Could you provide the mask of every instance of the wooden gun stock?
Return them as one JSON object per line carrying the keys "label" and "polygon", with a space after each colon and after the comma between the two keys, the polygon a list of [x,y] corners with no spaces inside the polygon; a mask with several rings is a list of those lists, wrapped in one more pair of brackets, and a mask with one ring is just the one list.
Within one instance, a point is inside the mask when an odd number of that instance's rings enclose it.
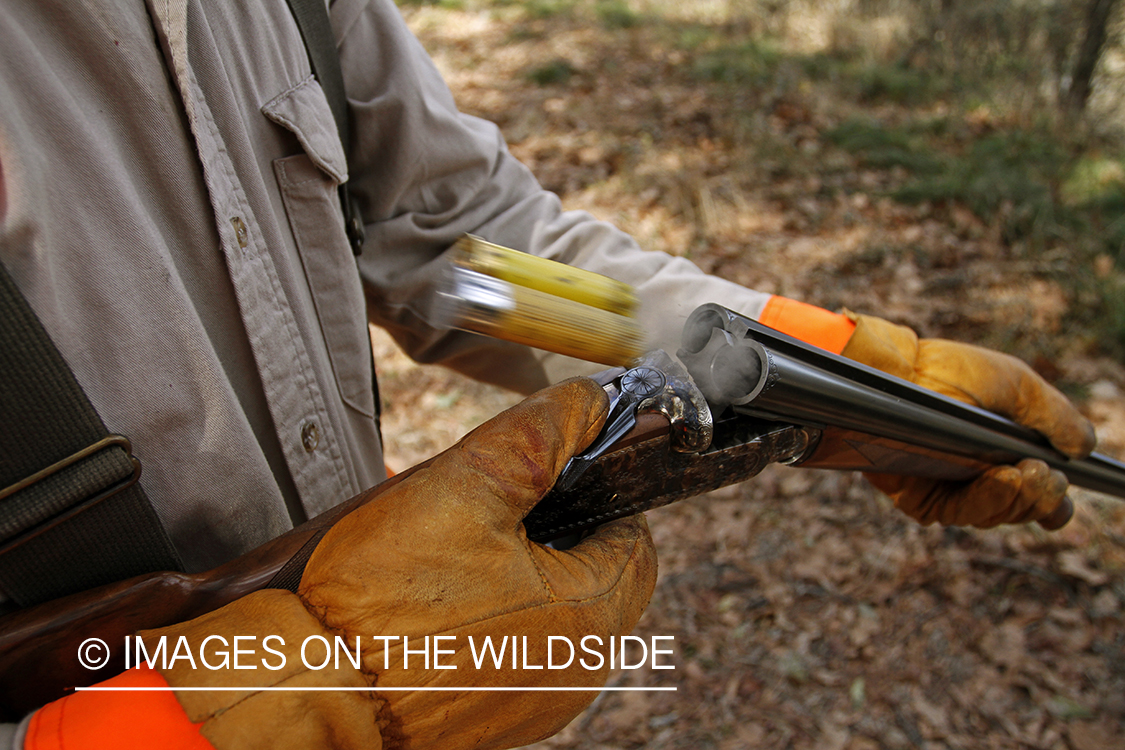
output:
{"label": "wooden gun stock", "polygon": [[[3,720],[16,721],[32,710],[58,698],[75,687],[93,685],[125,670],[124,639],[140,631],[186,621],[217,609],[256,590],[273,587],[295,590],[304,567],[320,539],[336,521],[384,492],[430,462],[425,462],[392,478],[263,545],[215,569],[195,574],[168,572],[153,573],[79,593],[0,616],[0,710]],[[78,657],[79,646],[89,638],[99,638],[108,645],[112,658],[97,670],[83,668]]]}

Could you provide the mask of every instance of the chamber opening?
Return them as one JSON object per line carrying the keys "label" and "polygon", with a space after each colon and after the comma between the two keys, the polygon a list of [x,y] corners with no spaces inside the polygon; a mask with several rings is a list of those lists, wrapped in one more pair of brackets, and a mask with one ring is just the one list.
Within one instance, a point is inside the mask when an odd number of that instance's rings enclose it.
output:
{"label": "chamber opening", "polygon": [[706,309],[697,309],[688,319],[685,323],[682,335],[682,349],[689,354],[696,354],[702,351],[708,344],[715,329],[723,329],[723,317],[718,311]]}
{"label": "chamber opening", "polygon": [[762,363],[758,352],[749,346],[727,345],[715,352],[710,367],[712,386],[724,403],[732,403],[746,398],[757,388],[762,372]]}

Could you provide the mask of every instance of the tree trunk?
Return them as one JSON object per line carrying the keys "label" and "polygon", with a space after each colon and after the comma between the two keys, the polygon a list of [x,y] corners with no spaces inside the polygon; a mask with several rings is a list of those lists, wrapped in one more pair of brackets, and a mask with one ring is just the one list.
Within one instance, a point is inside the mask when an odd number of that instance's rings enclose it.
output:
{"label": "tree trunk", "polygon": [[1070,83],[1062,102],[1064,111],[1071,116],[1080,115],[1084,111],[1091,92],[1092,79],[1107,39],[1108,24],[1118,0],[1090,0],[1087,12],[1084,36],[1073,70]]}

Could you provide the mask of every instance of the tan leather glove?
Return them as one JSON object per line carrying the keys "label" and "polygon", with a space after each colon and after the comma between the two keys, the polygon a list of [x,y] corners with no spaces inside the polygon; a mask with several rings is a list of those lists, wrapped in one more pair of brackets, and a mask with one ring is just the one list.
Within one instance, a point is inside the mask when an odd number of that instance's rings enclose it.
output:
{"label": "tan leather glove", "polygon": [[[1092,426],[1064,396],[1038,376],[1027,364],[1012,356],[975,346],[939,339],[920,339],[911,329],[874,317],[845,312],[857,326],[842,353],[849,358],[959,400],[1002,415],[1042,433],[1061,452],[1073,458],[1088,456],[1096,442]],[[1014,466],[996,466],[968,484],[889,475],[867,475],[870,481],[894,500],[896,506],[923,524],[967,525],[987,528],[1002,524],[1044,520],[1063,502],[1068,484],[1064,475],[1040,461],[1028,459]]]}
{"label": "tan leather glove", "polygon": [[[630,633],[647,603],[656,580],[655,552],[642,515],[607,524],[569,551],[558,551],[527,541],[521,520],[547,491],[569,458],[597,435],[608,407],[604,392],[592,380],[575,379],[543,391],[481,426],[423,468],[336,524],[319,544],[304,573],[297,595],[275,590],[261,591],[194,621],[143,634],[147,644],[167,635],[169,647],[183,635],[194,645],[211,635],[257,637],[253,670],[210,670],[180,662],[161,671],[171,686],[372,687],[372,691],[240,692],[176,692],[181,706],[218,750],[249,748],[504,748],[529,743],[557,732],[591,701],[597,692],[380,692],[380,687],[505,686],[602,686],[608,674],[608,655],[600,669],[590,671],[577,663],[562,670],[475,667],[467,639],[516,637],[535,649],[525,663],[543,666],[547,636],[566,636],[577,646],[584,635],[603,639]],[[341,657],[340,667],[313,671],[303,665],[299,646],[310,636],[341,637],[354,650],[355,637],[361,637],[362,663],[358,670]],[[457,669],[425,668],[422,654],[409,655],[409,669],[403,669],[403,636],[408,636],[410,651],[421,651],[426,636],[455,636],[440,643],[440,663]],[[281,635],[286,645],[264,644],[286,656],[284,669],[262,668],[282,661],[261,647],[266,635]],[[305,656],[312,665],[325,659],[324,646],[312,642]],[[372,636],[398,637],[381,642]]]}

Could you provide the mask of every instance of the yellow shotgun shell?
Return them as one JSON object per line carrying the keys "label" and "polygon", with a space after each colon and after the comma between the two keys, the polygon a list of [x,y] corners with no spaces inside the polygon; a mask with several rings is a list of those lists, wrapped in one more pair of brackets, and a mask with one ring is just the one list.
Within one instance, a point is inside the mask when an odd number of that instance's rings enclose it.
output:
{"label": "yellow shotgun shell", "polygon": [[445,295],[443,316],[451,326],[564,355],[610,366],[625,366],[644,353],[646,339],[636,319],[534,289],[518,286],[503,280],[461,268],[454,268],[454,285]]}
{"label": "yellow shotgun shell", "polygon": [[624,316],[635,315],[639,301],[631,286],[603,275],[501,246],[471,235],[463,235],[456,244],[455,263],[470,270],[508,282],[516,286],[534,290]]}

